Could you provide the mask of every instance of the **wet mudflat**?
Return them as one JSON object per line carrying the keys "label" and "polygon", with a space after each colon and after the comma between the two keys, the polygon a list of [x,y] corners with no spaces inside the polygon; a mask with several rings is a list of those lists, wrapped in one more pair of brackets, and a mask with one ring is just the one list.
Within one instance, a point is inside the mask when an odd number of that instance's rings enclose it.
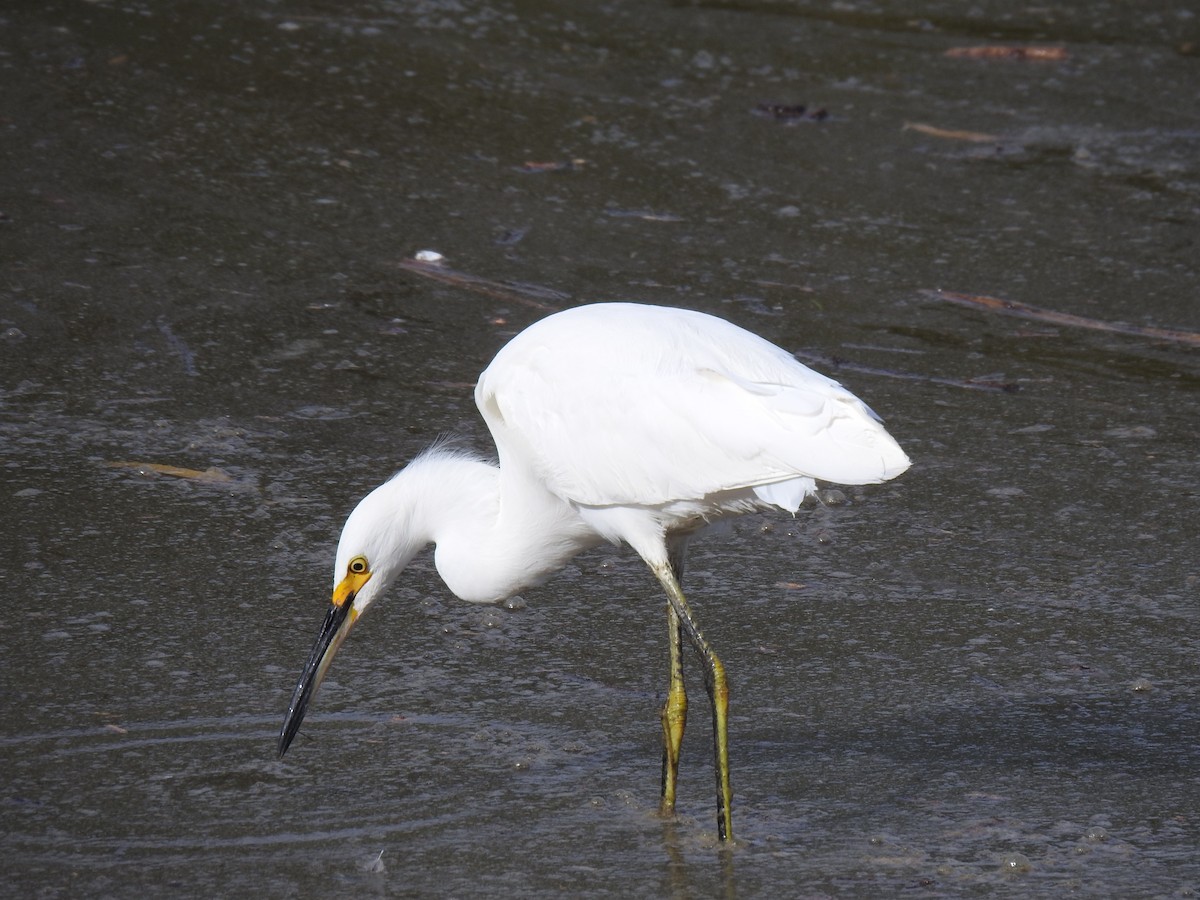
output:
{"label": "wet mudflat", "polygon": [[[962,308],[930,292],[999,297],[1097,321],[1200,331],[1200,112],[1195,91],[1200,20],[1180,4],[739,4],[394,3],[240,4],[21,3],[0,13],[0,244],[0,562],[8,605],[0,630],[5,883],[24,896],[353,896],[888,896],[1189,896],[1200,889],[1200,564],[1196,563],[1200,362],[1193,345]],[[658,820],[658,709],[667,682],[659,587],[627,550],[596,550],[512,609],[471,607],[452,598],[422,557],[346,645],[286,762],[273,757],[282,712],[326,606],[335,538],[353,502],[441,432],[488,445],[470,396],[474,378],[507,337],[552,309],[607,298],[702,308],[815,358],[880,412],[915,464],[898,482],[852,490],[798,515],[752,518],[693,548],[687,573],[694,608],[731,674],[735,849],[715,848],[708,735],[698,679],[681,772],[679,821]],[[445,253],[449,279],[401,265],[425,248]]]}

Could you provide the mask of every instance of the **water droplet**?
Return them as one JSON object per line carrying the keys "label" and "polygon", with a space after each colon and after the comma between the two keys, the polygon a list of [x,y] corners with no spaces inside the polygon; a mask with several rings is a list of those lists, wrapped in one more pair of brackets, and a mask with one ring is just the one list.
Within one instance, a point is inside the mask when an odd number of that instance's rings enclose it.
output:
{"label": "water droplet", "polygon": [[817,493],[817,497],[820,502],[827,506],[839,506],[844,505],[849,501],[846,495],[842,490],[835,488],[820,489]]}

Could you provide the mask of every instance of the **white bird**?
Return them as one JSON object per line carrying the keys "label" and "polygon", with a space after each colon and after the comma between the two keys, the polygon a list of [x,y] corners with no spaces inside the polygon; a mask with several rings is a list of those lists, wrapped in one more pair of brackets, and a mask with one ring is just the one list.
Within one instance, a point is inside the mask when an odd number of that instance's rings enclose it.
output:
{"label": "white bird", "polygon": [[332,605],[293,694],[280,735],[279,756],[286,752],[331,661],[352,627],[419,551],[433,543],[437,570],[453,594],[472,603],[497,603],[544,581],[579,553],[607,541],[627,543],[641,556],[667,592],[670,683],[661,716],[663,732],[661,813],[672,816],[687,703],[682,672],[683,634],[702,658],[713,715],[719,839],[732,840],[727,734],[728,690],[723,665],[701,633],[680,587],[688,538],[712,522],[772,506],[794,513],[819,480],[844,484],[880,483],[904,473],[911,462],[869,407],[836,382],[802,365],[784,350],[724,320],[695,311],[610,302],[558,312],[528,327],[503,348],[479,378],[474,398],[497,446],[498,465],[451,446],[435,445],[362,500],[346,521],[336,553]]}

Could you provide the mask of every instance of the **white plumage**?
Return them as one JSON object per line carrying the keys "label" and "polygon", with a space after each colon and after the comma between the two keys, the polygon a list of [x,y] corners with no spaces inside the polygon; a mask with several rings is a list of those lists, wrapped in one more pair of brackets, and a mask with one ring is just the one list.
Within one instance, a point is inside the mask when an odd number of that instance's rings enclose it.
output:
{"label": "white plumage", "polygon": [[698,312],[637,304],[613,303],[580,307],[543,319],[514,338],[482,373],[474,396],[498,446],[502,472],[508,464],[528,469],[546,488],[568,502],[584,506],[665,506],[675,502],[698,502],[717,513],[726,493],[800,480],[808,491],[813,479],[849,484],[880,482],[899,474],[910,465],[906,456],[860,400],[833,381],[811,370],[771,343],[724,320]]}
{"label": "white plumage", "polygon": [[346,521],[337,553],[333,607],[294,694],[280,741],[281,756],[294,736],[314,691],[349,628],[421,549],[433,542],[438,572],[455,595],[472,602],[497,602],[547,578],[577,554],[605,540],[627,542],[641,555],[667,590],[672,656],[671,686],[664,716],[663,812],[671,812],[685,701],[679,657],[680,628],[703,656],[716,727],[719,833],[731,838],[730,797],[724,731],[724,671],[695,624],[679,586],[687,537],[707,523],[771,505],[794,513],[818,480],[857,485],[885,481],[905,471],[911,462],[868,407],[839,384],[803,366],[782,349],[726,321],[700,312],[612,302],[579,307],[552,315],[515,336],[480,376],[474,397],[497,445],[499,466],[449,447],[434,447],[365,498]]}

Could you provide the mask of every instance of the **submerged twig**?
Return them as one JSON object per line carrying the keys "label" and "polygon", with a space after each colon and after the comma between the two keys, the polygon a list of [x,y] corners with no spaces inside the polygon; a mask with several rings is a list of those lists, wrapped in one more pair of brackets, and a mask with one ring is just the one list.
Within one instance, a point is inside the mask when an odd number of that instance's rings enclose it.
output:
{"label": "submerged twig", "polygon": [[793,356],[808,364],[815,364],[826,370],[839,370],[909,381],[916,381],[972,390],[1000,393],[1016,393],[1021,387],[1013,382],[1000,381],[993,377],[984,377],[972,379],[960,379],[906,372],[868,366],[852,362],[838,357],[801,350],[793,352]]}
{"label": "submerged twig", "polygon": [[185,374],[192,376],[200,375],[195,364],[194,355],[186,343],[176,334],[164,316],[160,316],[157,320],[157,327],[171,349],[179,358],[183,366]]}
{"label": "submerged twig", "polygon": [[523,304],[544,311],[551,312],[559,310],[561,306],[541,302],[542,299],[568,302],[570,295],[537,285],[498,282],[447,268],[443,265],[405,258],[397,263],[402,269],[440,282],[490,296]]}
{"label": "submerged twig", "polygon": [[1019,302],[987,296],[940,290],[925,290],[920,292],[923,296],[977,309],[1025,318],[1056,325],[1083,328],[1111,333],[1117,333],[1196,346],[1200,346],[1200,333],[1149,326],[1142,326],[1119,322],[1113,322],[1042,308]]}

